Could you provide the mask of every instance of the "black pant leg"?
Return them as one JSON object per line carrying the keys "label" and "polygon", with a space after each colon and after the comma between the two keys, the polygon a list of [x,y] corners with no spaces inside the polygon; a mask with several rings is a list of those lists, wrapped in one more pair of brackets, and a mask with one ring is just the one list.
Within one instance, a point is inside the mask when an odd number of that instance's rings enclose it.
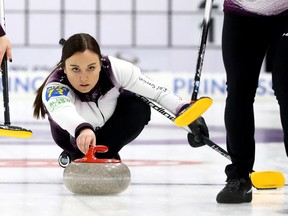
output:
{"label": "black pant leg", "polygon": [[120,151],[122,147],[126,145],[135,139],[139,135],[150,120],[151,112],[150,106],[145,103],[139,98],[130,92],[124,91],[119,97],[115,111],[109,120],[105,124],[103,127],[96,131],[96,139],[97,145],[106,145],[110,150],[106,153],[101,154],[97,154],[97,157],[102,158],[111,158],[115,156]]}
{"label": "black pant leg", "polygon": [[274,31],[273,43],[271,44],[272,62],[272,77],[273,89],[275,92],[276,98],[279,104],[281,121],[284,133],[284,141],[286,152],[287,157],[288,155],[288,36],[285,35],[288,33],[288,16],[283,16],[281,17],[275,17],[273,21],[274,23],[274,28],[273,33]]}
{"label": "black pant leg", "polygon": [[223,59],[227,77],[227,94],[224,117],[227,136],[227,149],[233,163],[227,166],[225,170],[228,178],[233,178],[242,177],[247,178],[253,168],[255,155],[255,144],[254,135],[255,131],[253,103],[258,85],[258,80],[261,67],[268,44],[268,39],[262,35],[262,29],[263,25],[259,25],[262,21],[257,18],[253,18],[226,13],[225,12],[222,37],[222,45]]}

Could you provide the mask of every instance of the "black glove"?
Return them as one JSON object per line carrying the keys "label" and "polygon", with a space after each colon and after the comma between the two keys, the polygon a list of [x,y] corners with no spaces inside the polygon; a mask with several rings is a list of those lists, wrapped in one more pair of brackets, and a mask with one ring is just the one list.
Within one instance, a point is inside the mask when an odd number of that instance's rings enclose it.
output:
{"label": "black glove", "polygon": [[200,147],[204,145],[206,145],[205,144],[202,139],[202,136],[205,136],[209,138],[209,133],[208,128],[203,117],[199,117],[199,118],[189,125],[188,126],[192,132],[187,134],[188,143],[193,147]]}

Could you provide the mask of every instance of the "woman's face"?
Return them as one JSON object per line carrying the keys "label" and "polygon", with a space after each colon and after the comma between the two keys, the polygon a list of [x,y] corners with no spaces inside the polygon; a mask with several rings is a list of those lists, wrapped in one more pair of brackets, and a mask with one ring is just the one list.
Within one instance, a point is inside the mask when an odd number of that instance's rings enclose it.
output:
{"label": "woman's face", "polygon": [[82,93],[87,93],[93,89],[97,83],[98,82],[101,69],[101,66],[100,59],[99,55],[87,49],[83,52],[78,52],[74,54],[70,57],[66,59],[65,64],[64,72],[65,72],[70,83],[75,89]]}

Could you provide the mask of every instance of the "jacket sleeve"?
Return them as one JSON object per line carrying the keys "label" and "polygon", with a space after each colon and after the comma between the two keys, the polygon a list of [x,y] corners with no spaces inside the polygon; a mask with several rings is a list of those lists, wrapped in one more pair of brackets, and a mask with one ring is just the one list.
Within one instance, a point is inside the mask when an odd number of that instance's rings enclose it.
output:
{"label": "jacket sleeve", "polygon": [[67,86],[59,83],[50,83],[43,89],[42,100],[52,119],[63,129],[67,130],[72,136],[77,137],[80,130],[87,127],[93,130],[93,126],[87,122],[84,118],[79,115],[76,109],[74,102],[75,102],[75,98],[74,94],[71,89]]}
{"label": "jacket sleeve", "polygon": [[6,35],[6,34],[2,26],[0,24],[0,37]]}
{"label": "jacket sleeve", "polygon": [[116,81],[122,88],[138,94],[150,99],[151,99],[160,105],[166,108],[166,109],[176,115],[180,109],[183,105],[189,102],[185,101],[180,97],[175,94],[164,87],[158,84],[143,74],[139,68],[128,62],[109,56],[109,59],[111,63],[112,71],[114,77]]}

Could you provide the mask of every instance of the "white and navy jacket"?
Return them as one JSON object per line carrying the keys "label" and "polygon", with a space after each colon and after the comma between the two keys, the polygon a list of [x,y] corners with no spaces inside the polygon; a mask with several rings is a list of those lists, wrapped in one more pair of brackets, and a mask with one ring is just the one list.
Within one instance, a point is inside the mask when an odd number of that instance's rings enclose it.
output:
{"label": "white and navy jacket", "polygon": [[95,129],[103,126],[112,115],[116,107],[117,101],[122,89],[141,95],[154,101],[165,108],[173,114],[177,114],[181,107],[188,102],[179,97],[165,88],[157,84],[141,73],[141,70],[137,67],[126,61],[115,58],[111,56],[103,56],[102,61],[103,65],[98,82],[94,88],[88,93],[83,94],[74,89],[68,81],[63,69],[58,69],[53,72],[47,81],[42,94],[42,100],[50,120],[52,120],[63,129],[68,131],[71,136],[76,137],[82,128],[87,127]]}

